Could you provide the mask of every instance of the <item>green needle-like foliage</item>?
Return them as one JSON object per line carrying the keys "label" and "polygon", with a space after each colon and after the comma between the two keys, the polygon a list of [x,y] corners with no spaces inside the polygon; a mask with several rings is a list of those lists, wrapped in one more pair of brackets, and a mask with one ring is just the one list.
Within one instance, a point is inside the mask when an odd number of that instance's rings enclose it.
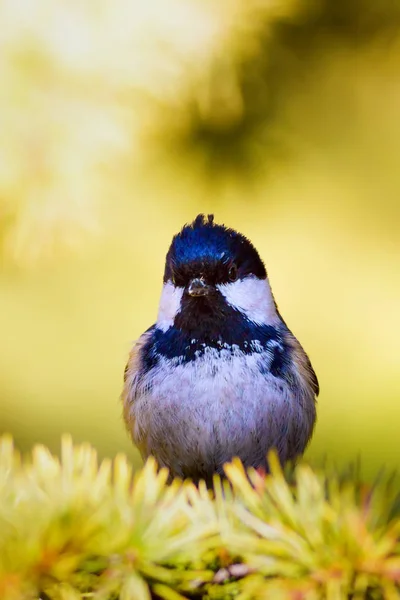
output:
{"label": "green needle-like foliage", "polygon": [[74,446],[68,436],[63,439],[60,460],[43,447],[36,447],[29,458],[23,460],[14,449],[11,437],[3,436],[0,440],[0,600],[132,600],[197,598],[250,600],[254,598],[297,600],[383,598],[391,600],[400,597],[400,530],[399,499],[395,480],[380,480],[373,486],[300,464],[289,479],[284,475],[274,454],[270,456],[271,474],[264,477],[251,469],[248,473],[237,459],[226,467],[226,481],[215,476],[213,492],[200,483],[198,488],[189,482],[167,483],[168,473],[150,459],[141,471],[134,474],[124,455],[98,464],[96,451],[88,445]]}

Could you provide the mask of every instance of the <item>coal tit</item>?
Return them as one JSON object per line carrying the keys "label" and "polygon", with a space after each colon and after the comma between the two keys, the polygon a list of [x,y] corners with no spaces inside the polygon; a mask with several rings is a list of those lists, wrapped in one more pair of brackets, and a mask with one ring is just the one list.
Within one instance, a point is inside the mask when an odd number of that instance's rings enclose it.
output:
{"label": "coal tit", "polygon": [[265,267],[256,249],[245,236],[232,229],[214,223],[213,215],[200,215],[189,225],[185,225],[173,239],[167,254],[162,291],[157,320],[135,343],[126,366],[122,396],[125,423],[132,438],[144,459],[153,454],[160,466],[168,467],[172,477],[189,478],[196,482],[203,478],[210,485],[214,473],[223,474],[223,465],[237,455],[245,466],[267,470],[268,449],[275,448],[282,463],[303,454],[312,434],[316,417],[316,397],[319,392],[318,381],[307,355],[280,315],[271,290]]}

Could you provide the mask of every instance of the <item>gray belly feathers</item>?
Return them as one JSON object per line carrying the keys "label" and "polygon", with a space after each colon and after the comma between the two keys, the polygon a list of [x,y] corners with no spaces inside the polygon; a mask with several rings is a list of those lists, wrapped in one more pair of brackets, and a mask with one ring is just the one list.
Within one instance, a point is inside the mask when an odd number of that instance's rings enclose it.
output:
{"label": "gray belly feathers", "polygon": [[268,350],[247,354],[233,348],[217,350],[209,347],[201,356],[190,362],[161,358],[156,365],[145,374],[128,373],[123,396],[126,415],[132,437],[145,458],[153,454],[161,467],[166,465],[174,476],[210,480],[214,472],[223,473],[223,464],[237,455],[246,466],[266,467],[266,456],[269,449],[275,447],[282,461],[294,458],[303,452],[312,433],[315,420],[315,407],[314,394],[307,377],[306,367],[302,367],[300,354],[299,370],[286,380],[267,372],[273,356]]}

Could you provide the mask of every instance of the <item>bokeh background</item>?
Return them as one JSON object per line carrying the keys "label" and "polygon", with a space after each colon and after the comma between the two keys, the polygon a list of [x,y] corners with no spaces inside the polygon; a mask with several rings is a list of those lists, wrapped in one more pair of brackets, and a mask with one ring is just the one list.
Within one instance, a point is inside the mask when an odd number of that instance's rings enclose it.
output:
{"label": "bokeh background", "polygon": [[0,225],[1,247],[0,296],[0,432],[11,432],[22,451],[41,441],[57,453],[62,432],[71,432],[75,441],[93,442],[102,457],[122,451],[141,464],[124,430],[119,402],[124,366],[132,341],[155,320],[166,250],[173,234],[200,212],[214,212],[217,221],[238,228],[250,237],[263,256],[281,313],[310,355],[320,381],[319,422],[307,457],[317,461],[326,456],[343,465],[360,456],[367,477],[383,466],[396,469],[400,456],[400,325],[400,2],[391,0],[217,0],[92,0],[1,0],[0,5]]}

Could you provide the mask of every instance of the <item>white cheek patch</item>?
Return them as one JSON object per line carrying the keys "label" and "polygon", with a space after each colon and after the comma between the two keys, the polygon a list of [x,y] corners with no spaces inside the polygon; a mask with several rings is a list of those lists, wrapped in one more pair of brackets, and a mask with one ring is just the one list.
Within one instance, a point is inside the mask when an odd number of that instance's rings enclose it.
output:
{"label": "white cheek patch", "polygon": [[261,325],[269,325],[279,323],[279,318],[277,314],[270,286],[268,279],[259,279],[253,275],[240,280],[230,283],[217,285],[217,287],[231,306],[240,311],[250,320]]}
{"label": "white cheek patch", "polygon": [[168,282],[164,284],[161,296],[156,326],[164,332],[166,332],[173,324],[176,316],[181,308],[181,302],[184,290],[184,287],[177,287],[172,284],[172,282]]}

